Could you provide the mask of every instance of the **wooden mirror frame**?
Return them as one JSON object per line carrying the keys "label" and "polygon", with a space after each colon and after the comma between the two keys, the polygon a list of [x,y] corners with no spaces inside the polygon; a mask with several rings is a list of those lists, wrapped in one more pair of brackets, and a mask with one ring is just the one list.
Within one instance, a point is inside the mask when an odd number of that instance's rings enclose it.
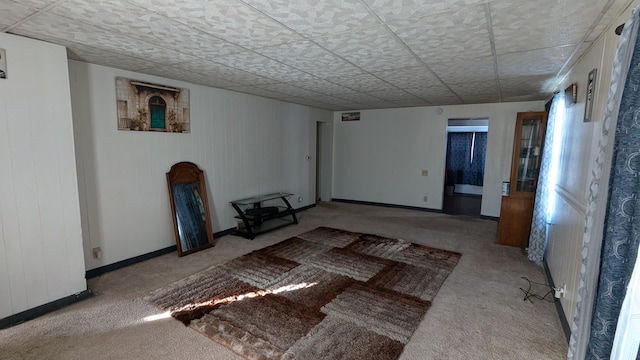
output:
{"label": "wooden mirror frame", "polygon": [[[204,172],[195,164],[190,162],[180,162],[175,164],[171,167],[170,171],[166,173],[170,202],[178,255],[182,256],[202,250],[211,247],[215,245],[210,217]],[[180,219],[184,219],[187,223],[198,227],[197,231],[185,234],[187,225],[181,226]],[[176,197],[179,200],[192,201],[189,203],[176,204]],[[199,210],[199,214],[187,211],[193,209],[196,205]],[[199,215],[202,219],[202,223],[196,220]],[[189,184],[193,191],[188,191]],[[176,189],[182,191],[177,194]],[[206,236],[202,233],[206,231]],[[187,208],[191,205],[191,209]]]}

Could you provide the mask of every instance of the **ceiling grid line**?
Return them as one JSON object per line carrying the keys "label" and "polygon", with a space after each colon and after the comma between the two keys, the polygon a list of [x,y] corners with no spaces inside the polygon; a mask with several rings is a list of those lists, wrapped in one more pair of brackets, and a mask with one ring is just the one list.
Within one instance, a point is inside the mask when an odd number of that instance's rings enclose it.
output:
{"label": "ceiling grid line", "polygon": [[331,0],[110,0],[5,0],[0,3],[0,26],[3,32],[33,38],[66,46],[70,59],[177,80],[235,91],[332,110],[488,103],[516,101],[548,100],[567,70],[634,0],[465,0],[365,0],[353,1]]}

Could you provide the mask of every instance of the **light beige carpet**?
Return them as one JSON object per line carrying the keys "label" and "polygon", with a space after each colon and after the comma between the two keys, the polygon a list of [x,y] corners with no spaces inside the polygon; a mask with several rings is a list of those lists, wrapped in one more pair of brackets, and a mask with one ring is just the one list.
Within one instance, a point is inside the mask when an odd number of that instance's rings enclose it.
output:
{"label": "light beige carpet", "polygon": [[204,336],[194,336],[194,331],[172,318],[152,319],[160,310],[142,299],[150,292],[217,264],[222,263],[320,226],[325,226],[401,239],[462,254],[460,261],[440,289],[430,308],[405,346],[399,359],[566,359],[567,345],[554,304],[540,301],[523,301],[523,293],[519,288],[528,285],[521,277],[525,276],[533,281],[546,282],[542,269],[528,261],[520,249],[495,244],[498,222],[487,220],[408,210],[338,203],[323,203],[316,207],[299,213],[300,224],[259,236],[253,241],[233,236],[221,237],[213,248],[180,258],[174,253],[156,258],[88,280],[89,287],[96,294],[92,298],[31,321],[0,331],[0,359],[197,359],[240,360],[240,356]]}

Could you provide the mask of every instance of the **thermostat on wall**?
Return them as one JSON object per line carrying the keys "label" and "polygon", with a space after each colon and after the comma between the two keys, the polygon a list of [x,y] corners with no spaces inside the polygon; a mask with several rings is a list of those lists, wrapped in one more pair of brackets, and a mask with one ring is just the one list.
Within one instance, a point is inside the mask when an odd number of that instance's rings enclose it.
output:
{"label": "thermostat on wall", "polygon": [[7,77],[6,58],[6,53],[5,49],[1,49],[0,47],[0,79],[4,79]]}

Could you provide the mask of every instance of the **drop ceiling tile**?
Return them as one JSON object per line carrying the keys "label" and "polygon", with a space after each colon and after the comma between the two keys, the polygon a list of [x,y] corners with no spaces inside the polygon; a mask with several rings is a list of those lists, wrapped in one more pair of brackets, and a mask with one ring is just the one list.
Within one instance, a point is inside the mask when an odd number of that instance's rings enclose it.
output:
{"label": "drop ceiling tile", "polygon": [[313,79],[309,80],[306,80],[298,83],[297,86],[320,93],[330,95],[335,94],[348,93],[353,91],[353,90],[343,86],[334,83],[329,81],[318,79]]}
{"label": "drop ceiling tile", "polygon": [[67,48],[67,55],[69,59],[100,65],[131,71],[139,71],[146,68],[150,68],[164,65],[148,61],[148,60],[112,52],[105,52],[102,50],[79,44],[67,43],[69,44],[64,44]]}
{"label": "drop ceiling tile", "polygon": [[480,95],[476,96],[469,96],[463,97],[464,102],[467,103],[473,104],[486,103],[494,103],[505,102],[497,95]]}
{"label": "drop ceiling tile", "polygon": [[294,2],[290,0],[242,0],[246,3],[254,7],[260,11],[297,32],[307,37],[315,37],[338,32],[348,31],[358,27],[376,25],[378,21],[359,0],[326,0],[322,1],[312,0],[298,0]]}
{"label": "drop ceiling tile", "polygon": [[406,67],[376,72],[375,71],[374,75],[400,88],[415,88],[436,83],[439,85],[440,81],[426,66],[413,67]]}
{"label": "drop ceiling tile", "polygon": [[194,73],[187,70],[177,68],[173,66],[159,66],[156,67],[140,70],[140,72],[147,74],[159,76],[166,78],[175,79],[216,88],[226,88],[239,85],[238,84],[227,80],[201,74]]}
{"label": "drop ceiling tile", "polygon": [[387,89],[387,90],[368,92],[367,94],[371,95],[378,98],[393,102],[402,101],[417,101],[421,100],[421,99],[412,94],[405,91],[401,89]]}
{"label": "drop ceiling tile", "polygon": [[453,92],[466,101],[468,98],[480,96],[489,96],[498,99],[498,84],[494,79],[489,81],[483,81],[467,82],[463,84],[453,84],[449,85]]}
{"label": "drop ceiling tile", "polygon": [[68,0],[50,11],[55,14],[94,25],[99,28],[118,33],[142,40],[158,44],[163,47],[189,53],[195,56],[204,57],[222,55],[242,51],[242,48],[212,36],[194,28],[120,0],[103,0],[98,3],[88,0]]}
{"label": "drop ceiling tile", "polygon": [[240,85],[238,86],[231,86],[227,88],[229,90],[247,94],[265,97],[268,98],[283,98],[289,95],[279,93],[274,91],[261,88],[251,85]]}
{"label": "drop ceiling tile", "polygon": [[382,100],[378,100],[376,101],[375,101],[363,103],[363,108],[361,109],[382,109],[397,108],[398,106],[396,103],[388,101]]}
{"label": "drop ceiling tile", "polygon": [[0,2],[0,24],[8,24],[5,26],[0,26],[0,29],[3,29],[34,13],[38,9],[23,2],[17,2],[10,0]]}
{"label": "drop ceiling tile", "polygon": [[205,32],[247,48],[256,48],[303,39],[300,35],[253,8],[238,0],[195,1],[191,0],[130,0],[138,5],[157,13],[185,24],[195,27]]}
{"label": "drop ceiling tile", "polygon": [[518,97],[529,96],[535,94],[538,100],[548,97],[549,99],[553,94],[554,86],[553,82],[549,80],[548,76],[524,76],[522,77],[500,79],[499,83],[500,85],[501,96],[503,100]]}
{"label": "drop ceiling tile", "polygon": [[337,77],[331,77],[327,78],[327,80],[345,87],[351,89],[350,92],[357,91],[361,91],[363,92],[397,88],[395,86],[377,77],[370,74],[360,74],[356,75]]}
{"label": "drop ceiling tile", "polygon": [[264,89],[274,91],[291,96],[300,97],[312,97],[319,94],[317,92],[310,90],[304,89],[300,87],[291,84],[285,83],[273,83],[271,84],[265,84],[256,86]]}
{"label": "drop ceiling tile", "polygon": [[329,95],[320,94],[313,97],[314,100],[325,103],[334,105],[335,106],[343,108],[362,108],[363,104],[355,103],[352,101],[333,96]]}
{"label": "drop ceiling tile", "polygon": [[194,58],[180,52],[170,51],[160,46],[99,28],[83,23],[71,22],[67,19],[50,13],[44,13],[27,21],[10,32],[16,34],[41,39],[55,43],[62,41],[83,44],[89,44],[96,48],[100,48],[107,52],[112,52],[134,57],[141,57],[160,64],[168,64],[187,61]]}
{"label": "drop ceiling tile", "polygon": [[313,99],[311,99],[300,97],[284,97],[280,100],[287,102],[302,105],[308,106],[316,108],[329,110],[334,111],[345,109],[344,107],[333,104],[327,103]]}
{"label": "drop ceiling tile", "polygon": [[418,99],[414,100],[398,100],[392,101],[399,107],[413,107],[425,106],[429,106],[433,105],[429,102],[422,99]]}
{"label": "drop ceiling tile", "polygon": [[59,2],[55,0],[20,0],[20,3],[26,6],[32,7],[38,9],[42,9],[57,2]]}
{"label": "drop ceiling tile", "polygon": [[256,52],[298,69],[314,75],[323,77],[328,76],[336,76],[360,74],[364,72],[363,71],[339,57],[314,43],[310,41],[304,41],[300,42],[290,43],[259,49]]}
{"label": "drop ceiling tile", "polygon": [[[531,76],[540,75],[555,76],[575,48],[568,46],[564,47],[550,48],[530,51],[506,54],[497,56],[498,74],[500,78],[509,78],[523,76]],[[545,59],[545,61],[539,61],[539,59]]]}
{"label": "drop ceiling tile", "polygon": [[67,57],[70,59],[94,64],[117,68],[125,70],[136,71],[146,68],[164,65],[160,63],[153,62],[143,58],[127,55],[113,51],[104,52],[104,50],[81,44],[46,36],[37,35],[27,32],[20,32],[19,35],[34,38],[38,38],[39,40],[58,44],[67,48]]}
{"label": "drop ceiling tile", "polygon": [[177,68],[188,70],[192,72],[199,73],[209,76],[213,76],[217,78],[225,79],[242,84],[253,85],[271,83],[275,81],[242,70],[206,60],[197,58],[191,61],[180,63],[173,65]]}
{"label": "drop ceiling tile", "polygon": [[38,38],[39,40],[58,44],[67,48],[67,56],[69,59],[126,70],[135,71],[156,66],[160,66],[165,65],[159,62],[154,62],[144,58],[128,55],[113,51],[106,52],[102,49],[47,36],[38,35],[31,33],[22,31],[18,34],[20,35],[32,38]]}
{"label": "drop ceiling tile", "polygon": [[[596,40],[604,30],[606,30],[612,23],[614,21],[619,18],[619,14],[627,7],[632,0],[614,0],[609,8],[602,17],[600,21],[596,25],[592,31],[588,34],[585,40],[587,42],[591,42]],[[613,23],[614,28],[620,25],[620,21],[619,23]]]}
{"label": "drop ceiling tile", "polygon": [[382,101],[381,99],[367,94],[361,93],[347,93],[345,94],[340,94],[339,97],[346,100],[362,104],[363,105],[372,103]]}
{"label": "drop ceiling tile", "polygon": [[355,30],[350,32],[332,35],[314,40],[319,44],[329,50],[338,54],[351,63],[367,71],[378,71],[394,69],[400,64],[405,67],[419,66],[423,64],[411,53],[407,49],[396,37],[383,26]]}
{"label": "drop ceiling tile", "polygon": [[434,106],[453,105],[457,105],[464,104],[464,101],[459,98],[460,97],[454,96],[448,96],[442,95],[444,96],[433,96],[428,99],[425,100],[428,100]]}
{"label": "drop ceiling tile", "polygon": [[420,98],[428,101],[433,103],[432,98],[437,97],[458,97],[449,88],[442,84],[435,84],[433,85],[420,87],[418,88],[405,88],[406,91]]}
{"label": "drop ceiling tile", "polygon": [[557,79],[562,80],[566,74],[570,71],[580,58],[580,54],[583,54],[593,44],[589,42],[585,42],[580,44],[576,50],[572,54],[565,64],[564,64],[562,69],[557,73]]}
{"label": "drop ceiling tile", "polygon": [[504,102],[515,102],[536,101],[545,100],[549,98],[548,94],[540,93],[529,93],[531,94],[515,96],[503,97],[501,101]]}
{"label": "drop ceiling tile", "polygon": [[464,58],[474,58],[492,55],[492,51],[484,8],[484,5],[475,5],[454,10],[439,14],[425,16],[420,18],[403,20],[389,24],[390,29],[418,56],[426,63],[447,61],[451,59]]}
{"label": "drop ceiling tile", "polygon": [[387,22],[430,13],[435,13],[448,10],[458,7],[475,4],[482,3],[486,0],[432,0],[428,1],[420,0],[364,0],[369,6],[383,21]]}
{"label": "drop ceiling tile", "polygon": [[579,1],[569,0],[542,0],[532,1],[510,0],[489,2],[491,10],[496,53],[500,54],[565,45],[574,45],[582,40],[608,0]]}
{"label": "drop ceiling tile", "polygon": [[472,59],[457,58],[446,61],[430,64],[428,65],[444,83],[449,84],[463,83],[466,81],[486,81],[494,79],[496,75],[495,73],[493,56]]}
{"label": "drop ceiling tile", "polygon": [[315,78],[311,75],[274,60],[252,52],[248,52],[239,53],[213,58],[211,60],[218,63],[250,72],[257,75],[281,82],[288,82],[303,81]]}

